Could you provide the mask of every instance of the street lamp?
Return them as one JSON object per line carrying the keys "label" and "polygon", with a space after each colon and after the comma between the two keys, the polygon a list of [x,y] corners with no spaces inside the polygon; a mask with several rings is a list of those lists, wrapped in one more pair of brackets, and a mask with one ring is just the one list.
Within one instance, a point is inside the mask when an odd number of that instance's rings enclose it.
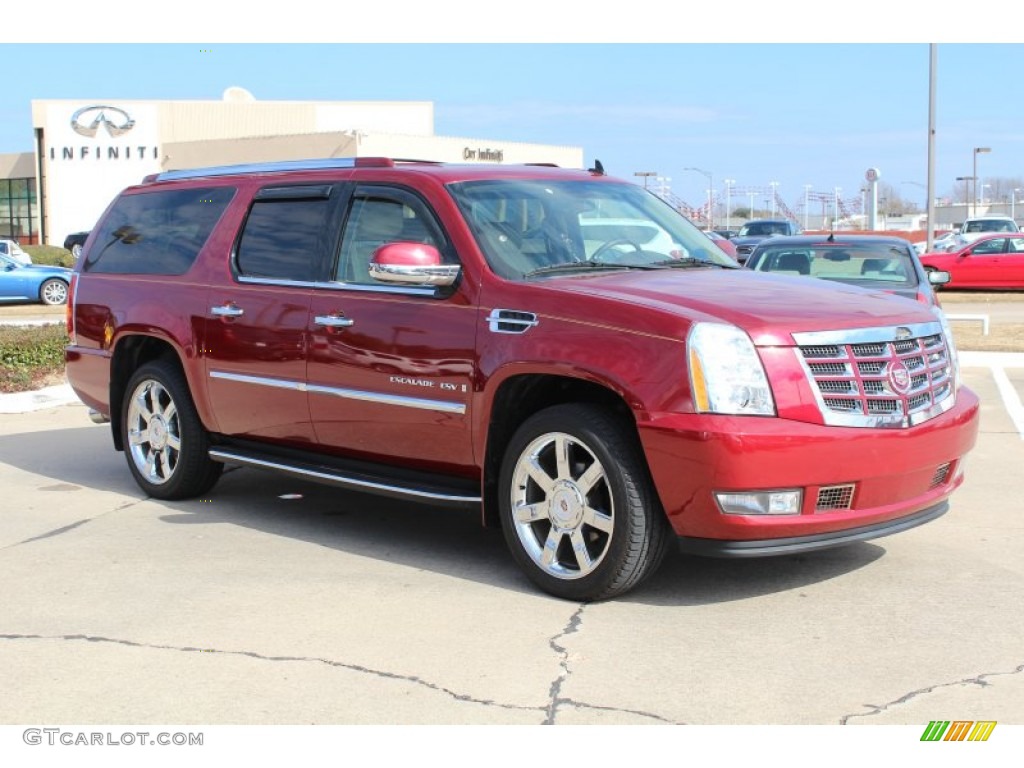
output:
{"label": "street lamp", "polygon": [[977,156],[981,153],[990,153],[992,148],[986,147],[975,147],[973,150],[973,172],[974,194],[972,194],[972,200],[974,203],[974,210],[972,215],[977,215]]}
{"label": "street lamp", "polygon": [[735,183],[735,180],[726,178],[723,183],[724,183],[726,190],[726,228],[727,230],[731,229],[731,193],[732,187]]}
{"label": "street lamp", "polygon": [[804,231],[808,229],[809,196],[809,192],[812,188],[812,185],[806,183],[804,186],[805,191],[804,202],[804,221],[803,225]]}
{"label": "street lamp", "polygon": [[776,205],[777,189],[780,183],[776,181],[772,181],[768,183],[772,190],[771,195],[771,218],[775,219],[776,215]]}
{"label": "street lamp", "polygon": [[648,184],[648,179],[652,177],[656,177],[658,175],[657,172],[635,172],[634,176],[643,178],[643,187],[646,191]]}
{"label": "street lamp", "polygon": [[698,172],[706,177],[708,181],[708,218],[707,231],[711,231],[713,228],[713,176],[710,172],[694,167],[687,167],[682,170]]}

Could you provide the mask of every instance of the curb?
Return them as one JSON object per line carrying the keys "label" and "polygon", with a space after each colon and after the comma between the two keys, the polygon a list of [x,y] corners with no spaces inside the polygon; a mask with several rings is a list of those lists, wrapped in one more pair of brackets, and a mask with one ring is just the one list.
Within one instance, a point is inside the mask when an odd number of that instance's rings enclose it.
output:
{"label": "curb", "polygon": [[0,394],[0,414],[7,414],[24,413],[71,404],[80,404],[79,399],[69,384],[66,383],[33,391],[16,393]]}

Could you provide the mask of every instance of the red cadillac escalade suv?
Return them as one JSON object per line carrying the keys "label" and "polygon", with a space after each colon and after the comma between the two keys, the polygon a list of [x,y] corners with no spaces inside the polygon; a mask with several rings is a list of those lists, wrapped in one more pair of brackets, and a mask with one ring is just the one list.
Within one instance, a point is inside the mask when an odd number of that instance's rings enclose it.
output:
{"label": "red cadillac escalade suv", "polygon": [[961,384],[952,336],[941,312],[901,298],[812,279],[759,274],[739,268],[684,217],[641,187],[591,171],[538,166],[463,166],[361,157],[163,172],[118,195],[91,233],[76,267],[69,312],[68,377],[96,421],[111,421],[114,442],[142,490],[159,499],[181,499],[209,492],[225,464],[271,469],[339,486],[423,501],[480,508],[485,524],[500,524],[513,556],[538,587],[563,598],[592,601],[621,594],[652,574],[673,540],[686,552],[731,557],[794,553],[887,535],[940,517],[962,479],[962,460],[977,439],[978,399]]}

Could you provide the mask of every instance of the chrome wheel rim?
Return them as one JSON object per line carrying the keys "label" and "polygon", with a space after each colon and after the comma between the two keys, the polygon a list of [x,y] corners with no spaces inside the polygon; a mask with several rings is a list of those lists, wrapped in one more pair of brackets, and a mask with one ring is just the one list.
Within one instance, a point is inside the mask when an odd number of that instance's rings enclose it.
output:
{"label": "chrome wheel rim", "polygon": [[60,304],[64,303],[67,297],[67,288],[61,281],[53,281],[43,286],[43,298],[46,303],[51,304]]}
{"label": "chrome wheel rim", "polygon": [[586,445],[571,435],[556,432],[544,434],[531,442],[521,454],[514,469],[511,493],[511,511],[517,535],[530,559],[546,574],[561,579],[578,579],[586,576],[599,566],[607,553],[613,537],[614,506],[610,485],[603,465]]}
{"label": "chrome wheel rim", "polygon": [[167,389],[156,380],[147,380],[140,383],[132,394],[127,416],[128,439],[130,455],[137,470],[150,484],[161,485],[170,480],[176,469],[181,451],[180,423],[176,406]]}

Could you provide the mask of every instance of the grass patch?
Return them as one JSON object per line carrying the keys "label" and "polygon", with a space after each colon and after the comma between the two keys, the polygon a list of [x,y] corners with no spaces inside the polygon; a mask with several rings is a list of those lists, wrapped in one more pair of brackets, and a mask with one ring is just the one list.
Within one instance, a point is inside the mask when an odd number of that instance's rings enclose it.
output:
{"label": "grass patch", "polygon": [[36,327],[0,327],[0,392],[7,393],[32,390],[56,383],[62,379],[65,371],[65,349],[68,339],[64,325],[48,325]]}
{"label": "grass patch", "polygon": [[69,267],[73,267],[75,263],[75,259],[69,251],[61,247],[45,245],[26,245],[21,248],[30,255],[34,264],[43,265]]}

